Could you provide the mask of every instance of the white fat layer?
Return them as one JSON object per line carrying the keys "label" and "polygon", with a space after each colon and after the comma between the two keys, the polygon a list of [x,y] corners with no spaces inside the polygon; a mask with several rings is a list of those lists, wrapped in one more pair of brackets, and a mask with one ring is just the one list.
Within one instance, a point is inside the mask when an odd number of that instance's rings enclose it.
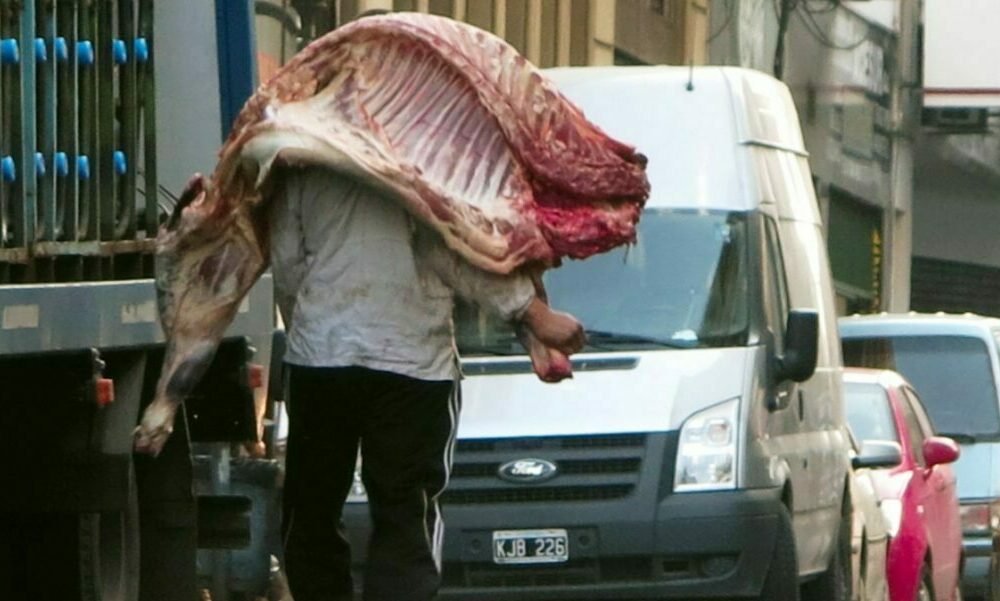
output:
{"label": "white fat layer", "polygon": [[303,135],[298,132],[282,129],[275,129],[254,137],[242,148],[241,157],[245,160],[252,160],[258,164],[259,170],[256,185],[260,186],[269,174],[275,160],[280,153],[295,152],[295,154],[320,155],[328,156],[334,154],[324,147],[322,143],[313,136]]}

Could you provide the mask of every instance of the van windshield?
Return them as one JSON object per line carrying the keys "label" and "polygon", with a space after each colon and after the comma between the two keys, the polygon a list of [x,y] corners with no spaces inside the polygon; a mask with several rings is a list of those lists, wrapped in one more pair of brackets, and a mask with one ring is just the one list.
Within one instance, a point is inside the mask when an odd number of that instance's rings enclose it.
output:
{"label": "van windshield", "polygon": [[[548,272],[544,281],[553,307],[574,314],[588,330],[589,351],[646,350],[657,348],[688,348],[745,345],[748,331],[747,213],[743,212],[647,209],[639,223],[637,244],[579,261],[567,261],[562,267]],[[460,306],[456,314],[456,333],[460,351],[464,356],[519,353],[509,327],[467,306]]]}
{"label": "van windshield", "polygon": [[889,369],[899,372],[913,384],[934,424],[935,430],[943,434],[975,439],[1000,438],[1000,412],[988,348],[982,339],[966,336],[900,336],[873,338],[844,338],[843,343],[845,365]]}

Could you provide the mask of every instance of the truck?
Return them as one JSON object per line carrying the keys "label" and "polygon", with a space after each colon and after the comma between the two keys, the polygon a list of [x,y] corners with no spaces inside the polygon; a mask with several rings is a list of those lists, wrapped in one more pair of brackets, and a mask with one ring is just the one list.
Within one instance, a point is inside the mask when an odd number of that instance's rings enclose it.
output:
{"label": "truck", "polygon": [[0,455],[5,462],[0,509],[0,597],[7,599],[109,600],[194,599],[203,588],[217,600],[264,593],[274,546],[278,466],[271,449],[247,451],[246,441],[263,441],[274,318],[270,277],[266,275],[248,295],[202,383],[188,400],[167,446],[158,458],[132,454],[133,431],[157,381],[164,350],[154,287],[156,233],[184,182],[193,172],[210,170],[227,125],[254,87],[252,4],[138,0],[0,0]]}

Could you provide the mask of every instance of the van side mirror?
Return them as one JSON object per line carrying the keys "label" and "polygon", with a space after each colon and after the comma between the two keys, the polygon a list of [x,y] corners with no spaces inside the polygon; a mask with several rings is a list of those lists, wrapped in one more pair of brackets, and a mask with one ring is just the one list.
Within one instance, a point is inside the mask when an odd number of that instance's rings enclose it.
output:
{"label": "van side mirror", "polygon": [[863,442],[860,451],[856,456],[852,458],[852,466],[855,469],[866,468],[888,468],[898,466],[902,461],[902,454],[900,445],[894,441],[872,440]]}
{"label": "van side mirror", "polygon": [[818,346],[818,313],[814,310],[795,309],[789,312],[786,330],[784,355],[778,359],[779,368],[778,379],[799,382],[804,381],[811,377],[816,369]]}

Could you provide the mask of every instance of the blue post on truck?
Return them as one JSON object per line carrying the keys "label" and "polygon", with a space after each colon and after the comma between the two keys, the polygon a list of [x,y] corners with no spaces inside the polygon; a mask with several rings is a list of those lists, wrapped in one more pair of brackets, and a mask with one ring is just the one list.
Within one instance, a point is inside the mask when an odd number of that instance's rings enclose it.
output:
{"label": "blue post on truck", "polygon": [[189,401],[164,452],[157,458],[132,454],[132,432],[158,378],[164,347],[153,283],[157,225],[169,214],[174,195],[193,171],[210,171],[226,125],[253,87],[252,18],[250,3],[134,0],[0,0],[0,456],[4,461],[0,500],[0,597],[7,599],[194,599],[199,588],[211,590],[215,600],[260,594],[267,585],[276,511],[277,461],[240,453],[240,443],[257,439],[267,400],[266,387],[275,316],[269,275],[249,293],[207,376]]}

